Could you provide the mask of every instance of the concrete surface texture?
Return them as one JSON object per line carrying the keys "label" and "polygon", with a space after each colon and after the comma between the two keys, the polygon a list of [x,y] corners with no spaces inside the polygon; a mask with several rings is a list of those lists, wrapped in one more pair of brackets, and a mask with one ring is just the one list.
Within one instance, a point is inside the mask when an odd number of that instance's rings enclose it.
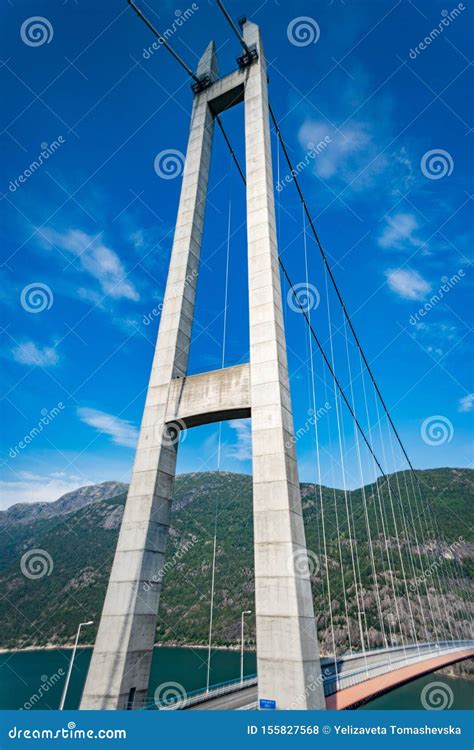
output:
{"label": "concrete surface texture", "polygon": [[[214,84],[195,95],[177,220],[161,320],[130,487],[94,651],[81,703],[82,709],[108,709],[139,708],[146,697],[158,610],[175,470],[179,430],[224,419],[252,416],[252,424],[258,684],[260,697],[275,700],[278,709],[297,708],[320,709],[325,707],[305,540],[293,432],[275,223],[266,66],[259,30],[255,24],[246,21],[243,31],[246,44],[258,50],[258,61],[219,80],[214,44],[210,43],[198,65],[199,76],[209,75]],[[188,377],[187,370],[211,153],[215,114],[244,100],[245,111],[250,328],[250,363]]]}

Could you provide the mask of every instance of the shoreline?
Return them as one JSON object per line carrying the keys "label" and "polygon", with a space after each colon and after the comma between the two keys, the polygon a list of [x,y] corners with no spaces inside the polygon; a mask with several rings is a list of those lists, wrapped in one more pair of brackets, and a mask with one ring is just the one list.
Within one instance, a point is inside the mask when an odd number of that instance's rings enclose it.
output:
{"label": "shoreline", "polygon": [[[0,654],[21,653],[39,651],[62,650],[72,650],[75,643],[68,643],[66,644],[49,644],[41,646],[26,646],[22,648],[0,648]],[[174,642],[158,642],[154,644],[154,648],[177,648],[202,649],[207,651],[208,646],[204,644],[181,643],[172,641]],[[237,644],[233,646],[228,646],[216,645],[212,647],[212,651],[240,651],[240,645]],[[78,648],[93,648],[94,644],[83,643],[79,645]],[[255,646],[245,648],[245,652],[255,652]]]}

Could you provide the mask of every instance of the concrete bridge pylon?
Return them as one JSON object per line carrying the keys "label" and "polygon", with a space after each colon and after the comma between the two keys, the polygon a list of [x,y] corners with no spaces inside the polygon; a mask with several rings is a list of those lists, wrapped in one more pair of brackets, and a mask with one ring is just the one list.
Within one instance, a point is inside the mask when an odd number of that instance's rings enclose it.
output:
{"label": "concrete bridge pylon", "polygon": [[[235,418],[252,417],[253,491],[258,686],[259,698],[274,701],[277,709],[321,709],[325,708],[294,441],[276,232],[266,66],[260,31],[255,24],[245,21],[242,35],[252,55],[241,60],[238,70],[219,79],[214,43],[210,43],[199,63],[196,74],[203,83],[195,89],[185,167],[161,320],[129,491],[95,646],[81,703],[81,709],[141,708],[146,697],[155,635],[175,473],[179,429]],[[243,101],[245,118],[250,361],[246,364],[189,376],[187,370],[215,120],[216,115]]]}

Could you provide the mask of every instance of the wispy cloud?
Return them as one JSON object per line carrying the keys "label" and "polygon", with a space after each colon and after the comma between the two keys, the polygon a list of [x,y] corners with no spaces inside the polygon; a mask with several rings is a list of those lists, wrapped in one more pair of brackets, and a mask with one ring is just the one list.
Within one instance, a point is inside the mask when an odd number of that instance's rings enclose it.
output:
{"label": "wispy cloud", "polygon": [[422,247],[424,243],[416,234],[419,228],[419,223],[417,217],[412,213],[405,213],[401,212],[386,218],[386,223],[378,239],[379,246],[385,249],[394,249],[398,250],[403,249],[409,246],[418,248]]}
{"label": "wispy cloud", "polygon": [[75,490],[79,487],[92,483],[86,478],[64,472],[57,472],[40,475],[25,471],[18,474],[18,479],[7,481],[0,481],[0,508],[5,509],[16,503],[51,502],[57,499],[68,492]]}
{"label": "wispy cloud", "polygon": [[456,326],[445,322],[428,323],[420,322],[415,327],[415,337],[429,354],[436,358],[440,358],[445,357],[449,349],[451,349],[455,343],[459,341],[459,331]]}
{"label": "wispy cloud", "polygon": [[458,409],[459,412],[469,412],[473,410],[474,406],[474,393],[470,393],[459,400]]}
{"label": "wispy cloud", "polygon": [[86,407],[82,407],[78,409],[78,414],[82,422],[94,428],[99,432],[110,436],[115,444],[135,449],[138,438],[138,431],[136,427],[128,421],[119,418],[115,416],[101,411]]}
{"label": "wispy cloud", "polygon": [[236,432],[236,443],[229,448],[228,456],[237,460],[242,461],[249,460],[252,456],[251,433],[251,424],[249,419],[237,419],[229,423],[231,428]]}
{"label": "wispy cloud", "polygon": [[45,347],[41,348],[31,341],[27,341],[20,344],[12,349],[12,356],[14,360],[21,364],[28,365],[38,365],[44,367],[54,366],[58,363],[59,359],[56,349],[53,347]]}
{"label": "wispy cloud", "polygon": [[386,270],[386,276],[389,287],[392,291],[404,299],[415,300],[422,300],[430,290],[431,286],[420,274],[412,270],[400,268]]}
{"label": "wispy cloud", "polygon": [[102,292],[114,299],[119,299],[123,298],[135,301],[139,300],[139,293],[131,280],[127,278],[127,273],[117,253],[110,247],[103,242],[100,235],[94,236],[79,229],[70,229],[63,232],[59,232],[51,228],[47,228],[41,231],[42,242],[49,246],[55,246],[63,252],[69,253],[77,258],[82,270],[98,281]]}

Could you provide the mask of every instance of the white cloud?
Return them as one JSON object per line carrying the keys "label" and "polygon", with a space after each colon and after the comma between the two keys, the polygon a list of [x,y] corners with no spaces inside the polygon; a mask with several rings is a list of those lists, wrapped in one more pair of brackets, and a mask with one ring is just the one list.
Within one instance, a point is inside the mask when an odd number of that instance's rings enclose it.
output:
{"label": "white cloud", "polygon": [[459,400],[458,411],[461,412],[469,412],[473,410],[474,406],[474,393],[470,393]]}
{"label": "white cloud", "polygon": [[379,127],[375,129],[372,123],[354,119],[337,129],[327,122],[307,118],[299,130],[298,137],[302,148],[307,152],[312,148],[311,144],[318,144],[328,136],[331,140],[329,144],[315,156],[311,162],[314,173],[323,179],[338,181],[337,189],[343,189],[345,196],[349,187],[353,192],[375,187],[374,183],[383,178],[385,191],[396,194],[401,190],[406,190],[413,182],[413,171],[411,162],[403,148],[398,152],[386,152],[385,145],[387,138]]}
{"label": "white cloud", "polygon": [[41,231],[41,236],[48,244],[56,246],[61,250],[70,253],[78,258],[82,270],[89,274],[99,282],[102,292],[115,299],[125,298],[134,301],[139,300],[139,293],[127,276],[125,269],[117,253],[102,242],[100,235],[92,236],[78,229],[73,229],[62,232],[49,228]]}
{"label": "white cloud", "polygon": [[416,232],[419,228],[419,224],[416,216],[411,213],[398,213],[394,215],[387,217],[385,226],[378,240],[378,244],[385,249],[402,249],[409,245],[413,247],[420,247],[424,245],[423,241],[416,236]]}
{"label": "white cloud", "polygon": [[138,438],[138,430],[134,425],[113,415],[97,410],[91,408],[83,407],[78,409],[78,414],[82,422],[94,428],[99,432],[110,436],[115,444],[135,449]]}
{"label": "white cloud", "polygon": [[63,495],[80,487],[92,483],[86,477],[82,478],[61,472],[62,476],[57,476],[56,474],[38,475],[27,472],[22,472],[18,474],[19,479],[11,481],[0,481],[0,508],[5,509],[16,503],[51,502],[56,500]]}
{"label": "white cloud", "polygon": [[431,286],[421,275],[414,271],[407,269],[397,268],[386,270],[386,276],[390,289],[404,299],[417,300],[423,299],[430,290]]}
{"label": "white cloud", "polygon": [[44,367],[53,366],[57,364],[59,360],[59,357],[54,347],[45,347],[41,348],[37,347],[35,343],[31,341],[27,341],[20,344],[12,349],[12,355],[15,361],[27,365],[38,365]]}
{"label": "white cloud", "polygon": [[251,429],[251,424],[249,419],[238,419],[230,422],[230,426],[236,433],[236,442],[230,449],[228,453],[229,457],[242,461],[248,460],[252,458]]}
{"label": "white cloud", "polygon": [[415,327],[415,337],[426,350],[430,354],[436,358],[440,358],[445,357],[447,353],[459,339],[459,332],[456,326],[449,323],[440,322],[432,323],[419,322]]}

